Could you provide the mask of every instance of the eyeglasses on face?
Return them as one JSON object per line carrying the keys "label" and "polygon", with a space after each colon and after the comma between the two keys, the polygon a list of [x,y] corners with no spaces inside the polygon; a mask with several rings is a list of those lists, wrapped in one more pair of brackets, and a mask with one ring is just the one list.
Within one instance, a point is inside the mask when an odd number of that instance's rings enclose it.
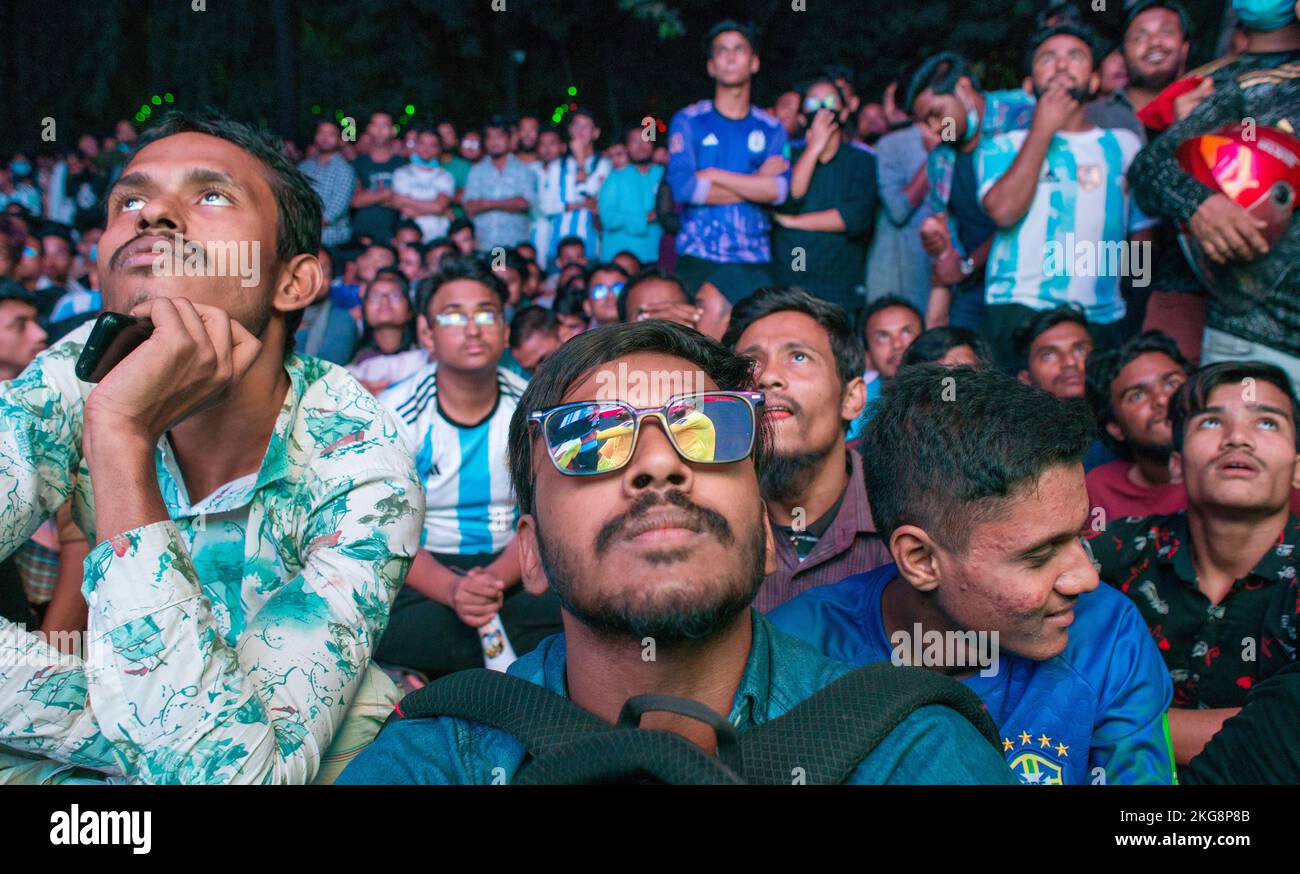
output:
{"label": "eyeglasses on face", "polygon": [[[461,312],[446,312],[437,314],[435,318],[436,324],[441,327],[462,328],[467,326],[471,319],[471,315]],[[472,317],[474,323],[480,326],[489,326],[496,325],[499,320],[499,314],[491,310],[482,310],[474,313]]]}
{"label": "eyeglasses on face", "polygon": [[591,288],[590,293],[592,299],[598,301],[611,297],[617,298],[621,293],[625,286],[625,282],[614,282],[616,283],[600,284],[596,285]]}
{"label": "eyeglasses on face", "polygon": [[621,401],[585,401],[560,405],[528,414],[528,424],[540,427],[550,459],[560,473],[574,477],[614,472],[625,466],[633,457],[643,418],[658,418],[678,456],[689,462],[708,464],[736,463],[750,456],[754,450],[757,430],[757,408],[765,403],[762,392],[709,391],[673,396],[663,406],[639,409]]}

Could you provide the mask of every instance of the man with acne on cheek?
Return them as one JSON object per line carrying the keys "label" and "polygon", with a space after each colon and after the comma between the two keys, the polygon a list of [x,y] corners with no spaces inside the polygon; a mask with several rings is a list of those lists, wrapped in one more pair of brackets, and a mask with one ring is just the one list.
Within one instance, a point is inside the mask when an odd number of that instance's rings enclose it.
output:
{"label": "man with acne on cheek", "polygon": [[[277,139],[221,117],[172,114],[144,135],[108,196],[106,228],[97,248],[106,309],[150,322],[153,333],[94,385],[78,381],[73,368],[92,326],[79,329],[35,359],[18,378],[0,387],[0,495],[0,557],[13,551],[68,498],[92,548],[84,568],[88,645],[70,657],[10,622],[0,622],[0,650],[9,654],[0,668],[0,782],[61,782],[69,778],[148,783],[300,783],[329,780],[375,735],[397,692],[369,659],[418,544],[425,500],[412,462],[387,414],[341,367],[293,353],[294,332],[320,287],[321,202],[306,178],[281,153]],[[222,275],[173,275],[156,251],[180,245],[210,265],[217,247],[251,253],[257,264],[228,264]]]}

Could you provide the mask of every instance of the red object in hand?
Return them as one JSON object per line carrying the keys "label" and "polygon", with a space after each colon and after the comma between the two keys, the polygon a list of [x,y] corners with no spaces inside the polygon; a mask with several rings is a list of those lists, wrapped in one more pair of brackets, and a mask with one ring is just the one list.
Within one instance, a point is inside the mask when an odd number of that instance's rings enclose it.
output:
{"label": "red object in hand", "polygon": [[1206,77],[1190,77],[1175,82],[1162,91],[1156,98],[1136,113],[1143,125],[1150,130],[1163,131],[1175,122],[1174,99],[1199,87]]}
{"label": "red object in hand", "polygon": [[1277,128],[1249,123],[1237,123],[1188,140],[1178,147],[1177,158],[1184,170],[1213,191],[1219,192],[1268,225],[1261,232],[1271,246],[1284,234],[1292,218],[1300,190],[1300,139]]}

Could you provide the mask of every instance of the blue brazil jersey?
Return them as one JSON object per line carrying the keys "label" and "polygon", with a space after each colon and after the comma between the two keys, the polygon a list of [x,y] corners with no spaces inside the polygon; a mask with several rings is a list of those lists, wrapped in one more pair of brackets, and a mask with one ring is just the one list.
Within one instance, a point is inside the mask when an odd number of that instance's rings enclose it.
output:
{"label": "blue brazil jersey", "polygon": [[702,100],[683,109],[672,118],[669,134],[669,163],[666,176],[675,199],[683,208],[676,248],[678,253],[722,263],[765,263],[771,260],[767,206],[748,202],[733,204],[704,204],[710,185],[695,178],[696,172],[709,167],[752,175],[771,157],[783,157],[788,165],[778,179],[778,204],[785,201],[790,186],[789,149],[785,131],[773,116],[753,106],[745,118],[731,120],[715,110],[711,100]]}
{"label": "blue brazil jersey", "polygon": [[[1000,731],[1005,759],[1024,784],[1170,784],[1173,780],[1173,760],[1165,716],[1172,696],[1172,684],[1161,657],[1134,605],[1119,592],[1104,584],[1078,598],[1066,648],[1059,656],[1039,662],[1002,651],[996,673],[986,677],[977,673],[961,681],[979,695]],[[777,627],[806,640],[831,659],[861,665],[890,659],[893,650],[883,623],[880,604],[884,588],[898,575],[892,563],[832,585],[813,588],[768,615]]]}

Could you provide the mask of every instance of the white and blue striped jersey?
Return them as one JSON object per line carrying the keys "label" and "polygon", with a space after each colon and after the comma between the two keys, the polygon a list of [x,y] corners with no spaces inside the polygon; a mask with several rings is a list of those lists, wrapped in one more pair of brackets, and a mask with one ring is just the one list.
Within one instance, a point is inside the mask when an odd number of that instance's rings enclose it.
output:
{"label": "white and blue striped jersey", "polygon": [[[1126,309],[1120,286],[1121,275],[1134,275],[1133,248],[1126,241],[1130,233],[1153,225],[1132,203],[1125,174],[1143,144],[1129,130],[1093,128],[1083,132],[1056,132],[1049,146],[1031,206],[1018,224],[996,230],[986,265],[986,302],[991,305],[1016,303],[1041,311],[1067,303],[1080,304],[1090,322],[1108,325],[1124,317]],[[1027,136],[1027,131],[1019,130],[987,138],[978,148],[975,163],[980,200],[1010,168]]]}
{"label": "white and blue striped jersey", "polygon": [[518,513],[508,476],[507,449],[509,423],[527,381],[502,367],[497,370],[498,402],[483,421],[465,426],[447,418],[438,402],[437,362],[432,362],[380,394],[379,399],[395,419],[400,436],[416,460],[417,473],[425,489],[426,509],[421,546],[438,554],[478,554],[499,552],[513,539]]}

